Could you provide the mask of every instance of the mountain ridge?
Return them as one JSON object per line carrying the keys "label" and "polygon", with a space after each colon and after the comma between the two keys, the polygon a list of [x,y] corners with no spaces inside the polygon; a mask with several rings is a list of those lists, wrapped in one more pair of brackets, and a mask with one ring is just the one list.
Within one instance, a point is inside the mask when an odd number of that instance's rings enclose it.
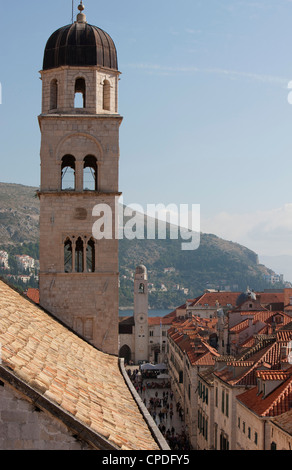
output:
{"label": "mountain ridge", "polygon": [[[167,308],[184,303],[186,298],[193,298],[201,294],[205,289],[228,290],[242,291],[249,287],[255,290],[262,290],[273,287],[263,278],[275,272],[258,262],[258,255],[248,248],[234,242],[225,240],[213,234],[200,233],[200,245],[195,250],[181,251],[181,243],[185,241],[180,236],[176,239],[137,239],[129,240],[124,238],[119,241],[120,285],[120,307],[133,306],[133,277],[136,265],[143,261],[147,268],[149,276],[149,303],[152,308]],[[11,183],[0,183],[0,249],[5,249],[12,254],[20,254],[25,247],[26,253],[30,253],[30,245],[33,253],[37,252],[39,237],[39,200],[36,194],[39,188]]]}

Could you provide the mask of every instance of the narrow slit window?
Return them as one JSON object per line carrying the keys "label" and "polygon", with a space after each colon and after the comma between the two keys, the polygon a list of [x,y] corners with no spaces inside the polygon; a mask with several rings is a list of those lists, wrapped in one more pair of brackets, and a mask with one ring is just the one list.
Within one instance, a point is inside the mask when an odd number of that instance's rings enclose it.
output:
{"label": "narrow slit window", "polygon": [[97,161],[95,157],[93,156],[89,155],[84,159],[83,180],[83,189],[86,190],[97,191],[98,187],[97,180],[98,174]]}
{"label": "narrow slit window", "polygon": [[65,241],[64,248],[64,269],[65,273],[68,273],[72,272],[72,243],[70,239],[68,239]]}
{"label": "narrow slit window", "polygon": [[95,244],[94,240],[90,239],[87,245],[86,252],[86,260],[87,272],[94,272],[95,270]]}
{"label": "narrow slit window", "polygon": [[58,83],[56,79],[55,79],[51,81],[50,90],[50,110],[53,110],[58,108]]}
{"label": "narrow slit window", "polygon": [[103,109],[106,110],[110,111],[110,97],[111,99],[110,92],[110,82],[107,80],[105,80],[103,84]]}
{"label": "narrow slit window", "polygon": [[76,242],[75,251],[75,271],[80,273],[84,271],[84,251],[83,240],[79,237]]}
{"label": "narrow slit window", "polygon": [[62,190],[75,190],[75,158],[71,155],[65,155],[62,159],[61,171],[61,175],[62,185],[61,183]]}
{"label": "narrow slit window", "polygon": [[85,80],[82,78],[78,78],[75,83],[75,94],[74,107],[77,108],[85,108],[86,106],[86,87]]}

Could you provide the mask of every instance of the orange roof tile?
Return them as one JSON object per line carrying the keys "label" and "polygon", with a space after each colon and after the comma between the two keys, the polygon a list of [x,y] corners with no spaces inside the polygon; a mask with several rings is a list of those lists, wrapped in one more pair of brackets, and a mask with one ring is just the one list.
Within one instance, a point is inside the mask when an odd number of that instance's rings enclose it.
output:
{"label": "orange roof tile", "polygon": [[[250,355],[247,357],[243,356],[240,360],[229,361],[228,366],[240,367],[238,375],[234,376],[234,371],[229,368],[225,368],[214,372],[217,377],[233,386],[237,385],[244,386],[256,385],[256,373],[257,369],[261,364],[266,363],[276,365],[278,366],[280,362],[281,352],[281,347],[275,342],[265,347],[259,348],[259,345],[257,345],[249,351],[248,351]],[[246,366],[246,370],[242,372],[241,367],[241,363],[245,364],[252,363],[254,365]]]}
{"label": "orange roof tile", "polygon": [[249,327],[249,320],[247,319],[245,320],[244,320],[230,328],[229,330],[232,334],[234,332],[238,333],[242,331],[243,331]]}
{"label": "orange roof tile", "polygon": [[149,326],[162,325],[172,325],[173,321],[173,319],[168,317],[167,318],[163,317],[148,317],[148,324]]}
{"label": "orange roof tile", "polygon": [[[193,325],[192,320],[189,319],[180,324],[180,328],[177,328],[174,326],[168,330],[168,335],[177,345],[183,352],[187,354],[189,360],[192,365],[214,365],[214,358],[219,356],[218,352],[207,343],[199,334],[195,326]],[[193,329],[190,327],[193,326]]]}
{"label": "orange roof tile", "polygon": [[270,417],[279,415],[288,411],[291,409],[292,397],[292,378],[290,374],[290,377],[286,380],[269,394],[265,397],[262,392],[258,394],[258,387],[254,387],[251,389],[241,394],[237,395],[236,399],[252,411],[260,416],[268,416]]}
{"label": "orange roof tile", "polygon": [[158,450],[159,448],[127,384],[127,380],[120,371],[119,358],[101,352],[76,335],[27,299],[0,281],[0,342],[2,346],[2,362],[0,366],[0,376],[3,381],[9,381],[12,376],[14,387],[18,383],[24,384],[41,400],[44,409],[51,406],[72,423],[76,423],[101,442],[107,448],[125,450]]}
{"label": "orange roof tile", "polygon": [[279,381],[285,380],[291,376],[291,371],[287,370],[286,371],[280,370],[258,370],[260,371],[256,371],[256,376],[260,378],[265,381],[270,381],[268,380],[277,381],[281,380]]}
{"label": "orange roof tile", "polygon": [[208,304],[210,306],[216,307],[216,302],[218,302],[220,306],[226,306],[229,304],[233,306],[237,305],[236,304],[236,300],[240,294],[240,292],[206,292],[200,296],[195,299],[188,301],[191,302],[191,306],[195,306]]}
{"label": "orange roof tile", "polygon": [[266,304],[266,305],[274,303],[279,303],[279,304],[284,302],[284,292],[259,292],[258,291],[257,296],[260,296],[260,301],[262,304]]}
{"label": "orange roof tile", "polygon": [[28,298],[34,302],[34,303],[39,304],[39,289],[33,288],[28,288],[26,294]]}

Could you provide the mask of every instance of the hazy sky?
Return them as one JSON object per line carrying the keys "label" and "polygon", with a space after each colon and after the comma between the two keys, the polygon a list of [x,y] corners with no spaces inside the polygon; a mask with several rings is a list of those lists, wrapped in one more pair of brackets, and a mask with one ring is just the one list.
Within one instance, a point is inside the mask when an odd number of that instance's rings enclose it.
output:
{"label": "hazy sky", "polygon": [[[292,0],[260,0],[250,1],[228,0],[110,0],[106,1],[86,0],[84,4],[88,22],[108,31],[116,44],[121,74],[119,94],[119,112],[124,117],[120,135],[120,186],[125,202],[146,205],[152,203],[201,204],[201,230],[244,244],[260,254],[292,254],[292,106],[288,101],[288,84],[292,79]],[[1,25],[0,34],[1,54],[0,81],[2,85],[2,103],[0,107],[1,157],[0,181],[38,186],[40,135],[37,118],[41,103],[41,84],[39,72],[47,39],[58,28],[71,22],[72,0],[29,1],[1,2]],[[74,1],[74,20],[78,2]]]}

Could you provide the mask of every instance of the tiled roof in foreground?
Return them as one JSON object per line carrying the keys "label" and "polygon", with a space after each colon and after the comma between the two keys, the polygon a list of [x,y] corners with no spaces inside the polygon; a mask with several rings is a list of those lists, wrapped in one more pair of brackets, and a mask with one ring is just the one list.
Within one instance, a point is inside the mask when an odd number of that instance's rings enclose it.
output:
{"label": "tiled roof in foreground", "polygon": [[31,399],[35,400],[42,409],[47,410],[88,441],[93,447],[123,450],[160,450],[158,445],[120,370],[118,358],[101,352],[83,340],[37,306],[0,281],[0,337],[2,360],[0,367],[0,379],[19,389]]}

